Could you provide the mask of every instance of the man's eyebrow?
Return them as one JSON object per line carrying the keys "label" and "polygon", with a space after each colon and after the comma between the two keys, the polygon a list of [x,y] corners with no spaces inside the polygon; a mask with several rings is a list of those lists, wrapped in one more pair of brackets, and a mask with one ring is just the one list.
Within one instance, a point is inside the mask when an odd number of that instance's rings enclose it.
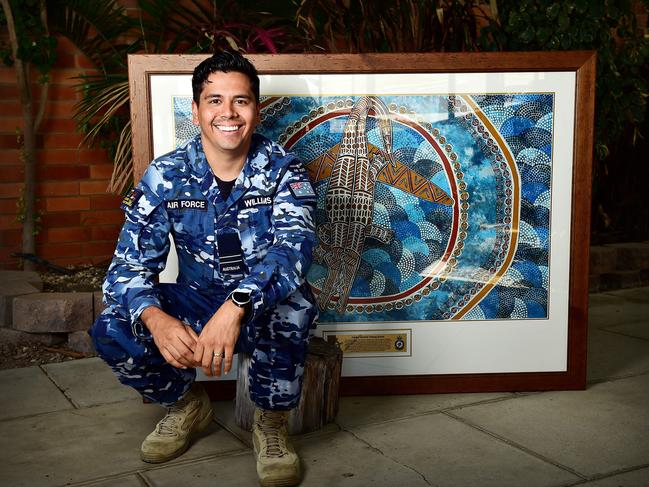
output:
{"label": "man's eyebrow", "polygon": [[[251,100],[253,96],[246,94],[237,94],[239,95],[235,95],[231,98],[239,99],[242,99]],[[216,93],[209,93],[204,96],[204,99],[219,98],[221,98],[223,95]]]}

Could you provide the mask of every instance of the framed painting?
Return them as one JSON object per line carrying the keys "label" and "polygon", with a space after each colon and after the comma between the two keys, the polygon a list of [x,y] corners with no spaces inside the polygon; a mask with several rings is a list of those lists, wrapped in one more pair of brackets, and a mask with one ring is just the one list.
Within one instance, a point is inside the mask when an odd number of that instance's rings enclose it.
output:
{"label": "framed painting", "polygon": [[[302,158],[318,196],[317,223],[318,243],[307,279],[317,298],[320,314],[316,334],[339,344],[344,351],[342,394],[359,394],[558,389],[576,389],[585,387],[590,193],[595,75],[595,54],[591,52],[546,53],[370,54],[358,55],[249,55],[261,78],[260,123],[257,130]],[[129,60],[135,177],[137,181],[152,159],[182,145],[199,132],[191,120],[191,71],[205,56],[132,55]]]}

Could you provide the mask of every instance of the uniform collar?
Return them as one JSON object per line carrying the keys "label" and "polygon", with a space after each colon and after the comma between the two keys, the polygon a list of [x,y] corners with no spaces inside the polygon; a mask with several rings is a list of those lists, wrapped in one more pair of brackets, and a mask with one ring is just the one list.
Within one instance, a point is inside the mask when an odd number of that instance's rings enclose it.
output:
{"label": "uniform collar", "polygon": [[244,166],[244,172],[249,169],[251,170],[250,174],[254,174],[258,170],[262,170],[270,164],[270,155],[274,146],[271,141],[262,135],[255,133],[253,135],[251,144],[246,163]]}
{"label": "uniform collar", "polygon": [[216,184],[210,167],[204,152],[199,134],[189,142],[187,149],[189,166],[196,177],[201,191],[206,198],[214,204],[218,215],[223,215],[229,207],[236,203],[251,187],[254,176],[270,165],[270,156],[273,150],[273,145],[270,140],[259,134],[253,134],[251,145],[247,158],[242,171],[238,177],[227,201],[218,201],[213,194]]}
{"label": "uniform collar", "polygon": [[[268,166],[270,162],[270,156],[273,146],[272,142],[264,136],[254,133],[252,139],[251,144],[246,161],[243,168],[243,173],[246,177],[250,177],[255,174],[258,170],[262,170]],[[187,151],[189,155],[189,164],[193,172],[200,178],[204,178],[211,169],[205,155],[203,148],[200,134],[197,134],[189,143],[187,147]]]}
{"label": "uniform collar", "polygon": [[200,178],[204,178],[211,169],[205,155],[203,148],[200,133],[191,139],[187,146],[188,159],[189,165],[193,173]]}

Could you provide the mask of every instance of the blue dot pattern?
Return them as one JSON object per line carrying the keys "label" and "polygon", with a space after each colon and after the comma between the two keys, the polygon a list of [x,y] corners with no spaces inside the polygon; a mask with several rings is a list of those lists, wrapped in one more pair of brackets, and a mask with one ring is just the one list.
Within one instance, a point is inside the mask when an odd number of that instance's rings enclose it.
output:
{"label": "blue dot pattern", "polygon": [[[496,170],[495,154],[464,117],[454,111],[447,96],[380,96],[393,113],[393,152],[396,159],[415,173],[435,184],[458,202],[457,179],[426,136],[411,127],[416,123],[427,133],[438,130],[457,156],[466,187],[468,209],[464,241],[453,267],[422,290],[421,283],[430,276],[429,271],[443,259],[452,238],[457,237],[459,222],[453,206],[446,206],[428,201],[408,192],[378,181],[374,193],[373,223],[395,231],[389,244],[370,238],[365,241],[361,262],[350,293],[351,300],[382,299],[383,305],[350,310],[342,315],[330,309],[321,313],[320,322],[367,322],[441,320],[450,319],[469,302],[493,276],[510,245],[517,247],[508,269],[479,302],[466,309],[462,319],[478,320],[546,318],[548,314],[549,254],[554,94],[474,94],[469,96],[505,142],[514,159],[520,186],[520,210],[517,241],[503,227],[511,197],[506,192],[513,176]],[[295,96],[278,98],[263,109],[258,131],[269,138],[283,143],[307,164],[340,143],[347,114],[358,97],[317,97]],[[176,142],[179,147],[196,134],[196,129],[191,123],[191,98],[174,97]],[[319,203],[315,219],[318,225],[326,224],[325,199],[328,182],[326,178],[313,182]],[[376,118],[368,116],[366,130],[368,143],[385,151]],[[307,278],[316,291],[322,287],[327,271],[323,264],[313,263]],[[388,303],[392,296],[405,296],[414,288],[412,300],[399,306]],[[298,136],[294,135],[308,124],[308,129]],[[334,112],[328,119],[321,115]]]}

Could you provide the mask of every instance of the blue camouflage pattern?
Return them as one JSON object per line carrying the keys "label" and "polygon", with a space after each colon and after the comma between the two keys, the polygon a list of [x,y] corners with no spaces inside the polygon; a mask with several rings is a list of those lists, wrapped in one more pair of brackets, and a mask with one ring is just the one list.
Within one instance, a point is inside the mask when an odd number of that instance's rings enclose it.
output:
{"label": "blue camouflage pattern", "polygon": [[[153,343],[151,335],[139,318],[143,310],[150,306],[157,306],[188,324],[198,333],[231,292],[242,289],[251,293],[252,311],[242,329],[237,348],[250,354],[249,388],[252,400],[263,409],[284,410],[294,408],[299,400],[308,337],[317,315],[315,300],[305,279],[316,238],[314,216],[316,197],[305,169],[299,159],[259,134],[254,134],[247,160],[226,201],[222,198],[215,178],[205,157],[199,135],[184,146],[154,160],[135,189],[124,199],[125,220],[103,288],[106,308],[96,321],[91,332],[98,353],[110,366],[123,383],[134,387],[148,399],[166,405],[173,404],[191,385],[196,372],[176,368],[166,363]],[[164,268],[170,245],[169,235],[173,236],[179,263],[178,283],[170,287],[157,282],[157,276]]]}

